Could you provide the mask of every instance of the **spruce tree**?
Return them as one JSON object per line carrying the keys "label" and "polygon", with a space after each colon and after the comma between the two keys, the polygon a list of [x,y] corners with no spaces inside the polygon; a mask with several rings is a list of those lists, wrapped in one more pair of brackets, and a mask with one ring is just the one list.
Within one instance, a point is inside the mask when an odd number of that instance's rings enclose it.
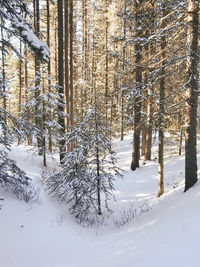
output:
{"label": "spruce tree", "polygon": [[[70,152],[68,152],[63,160],[62,170],[50,177],[47,181],[48,190],[53,196],[60,200],[70,203],[70,211],[78,218],[81,223],[83,221],[94,212],[101,216],[102,212],[102,206],[109,210],[108,205],[108,200],[112,195],[114,188],[114,183],[115,175],[121,176],[121,169],[117,166],[115,153],[111,150],[111,143],[108,137],[110,134],[110,128],[106,121],[102,119],[103,115],[98,110],[96,105],[94,105],[85,117],[83,121],[76,127],[72,127],[71,131],[67,135],[67,143],[73,143],[74,149]],[[101,204],[105,200],[105,205]]]}

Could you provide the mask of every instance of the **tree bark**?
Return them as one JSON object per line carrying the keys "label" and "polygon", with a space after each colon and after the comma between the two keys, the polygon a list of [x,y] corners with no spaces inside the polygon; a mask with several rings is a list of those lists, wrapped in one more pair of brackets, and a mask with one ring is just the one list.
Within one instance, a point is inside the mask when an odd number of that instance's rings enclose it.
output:
{"label": "tree bark", "polygon": [[[73,78],[73,33],[74,29],[73,24],[73,0],[71,0],[70,3],[69,21],[69,25],[70,41],[69,39],[70,45],[70,79],[70,126],[73,126],[74,122],[74,105],[73,101],[74,95]],[[73,149],[73,145],[72,143],[70,148],[71,150]]]}
{"label": "tree bark", "polygon": [[[50,1],[48,0],[46,0],[46,6],[47,14],[46,12],[47,24],[47,44],[50,50],[51,45],[50,38]],[[51,92],[51,57],[49,58],[48,67],[48,88],[50,94]],[[52,152],[52,134],[51,127],[49,127],[48,130],[48,136],[49,134],[48,143],[48,147],[50,152]],[[50,114],[52,113],[51,108],[49,112]]]}
{"label": "tree bark", "polygon": [[[132,157],[131,166],[131,170],[135,171],[138,166],[139,168],[140,150],[140,130],[141,124],[140,126],[141,120],[141,102],[142,82],[142,70],[141,66],[142,54],[142,50],[141,46],[139,42],[136,42],[135,47],[135,54],[136,74],[136,94],[134,104],[134,127],[133,146]],[[138,4],[139,2],[140,6],[142,1],[137,1],[135,0],[135,22],[136,28],[135,37],[138,38],[142,37],[141,20],[140,14],[143,12],[138,10]]]}
{"label": "tree bark", "polygon": [[[64,103],[64,76],[63,69],[64,65],[63,60],[63,0],[59,0],[57,1],[58,15],[58,79],[59,93],[60,97],[62,97]],[[60,132],[59,149],[60,161],[61,163],[66,153],[65,148],[65,141],[64,137],[65,133],[65,122],[63,114],[64,114],[64,109],[63,105],[59,105],[58,108],[58,122],[60,126]]]}
{"label": "tree bark", "polygon": [[[19,91],[18,106],[18,119],[20,116],[21,111],[22,97],[22,61],[20,57],[19,60]],[[20,41],[20,54],[21,56],[22,48],[21,39]],[[18,139],[18,146],[21,142],[21,140],[19,136]]]}
{"label": "tree bark", "polygon": [[[165,51],[166,45],[166,40],[164,35],[162,38],[161,36],[161,68],[160,77],[161,75],[160,82],[160,90],[159,109],[159,138],[158,157],[158,197],[160,197],[164,192],[164,118],[165,108],[164,104],[165,100],[165,73],[166,55]],[[166,15],[166,8],[164,4],[163,3],[162,9],[163,17]],[[161,30],[164,26],[163,21],[161,24]]]}
{"label": "tree bark", "polygon": [[196,142],[197,120],[197,116],[198,94],[197,95],[198,87],[198,71],[197,69],[199,56],[198,55],[198,36],[199,18],[198,14],[199,10],[199,6],[198,1],[192,0],[187,0],[187,30],[188,28],[187,36],[188,58],[188,62],[187,71],[188,77],[186,97],[186,112],[185,119],[186,123],[185,138],[185,192],[197,182],[197,153]]}
{"label": "tree bark", "polygon": [[[42,126],[39,108],[40,110],[40,104],[41,104],[39,99],[40,93],[40,79],[41,73],[40,64],[40,60],[36,54],[35,57],[35,80],[36,78],[35,85],[35,97],[36,101],[35,112],[35,122],[36,126],[39,131],[39,132],[37,135],[37,140],[38,154],[41,155],[42,155],[42,150],[43,144],[42,137],[40,133],[40,130]],[[38,0],[34,0],[34,23],[36,35],[39,37],[40,33],[40,1]]]}

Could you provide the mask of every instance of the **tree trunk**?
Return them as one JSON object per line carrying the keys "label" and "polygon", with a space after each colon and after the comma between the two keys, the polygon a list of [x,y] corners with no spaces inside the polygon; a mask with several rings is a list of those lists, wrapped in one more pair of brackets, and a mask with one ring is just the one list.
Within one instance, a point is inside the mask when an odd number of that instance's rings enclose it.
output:
{"label": "tree trunk", "polygon": [[[64,90],[63,85],[64,87],[64,83],[63,66],[64,68],[63,59],[63,0],[59,0],[57,1],[58,15],[58,77],[59,93],[60,97],[62,97],[64,103]],[[59,105],[58,108],[58,122],[60,126],[60,132],[59,149],[60,161],[61,163],[66,153],[65,148],[65,141],[64,137],[65,133],[65,122],[63,114],[64,114],[64,109],[63,105]]]}
{"label": "tree trunk", "polygon": [[[1,53],[2,69],[2,84],[3,100],[3,109],[5,110],[7,109],[6,92],[6,88],[5,84],[6,82],[6,78],[5,61],[5,53],[4,48],[5,50],[4,42],[2,42]],[[4,35],[2,25],[1,26],[1,40],[4,40]],[[7,131],[6,128],[4,128],[3,133],[4,133],[4,137],[5,139],[7,135]],[[4,120],[5,126],[7,125],[7,120],[5,115]],[[3,21],[1,19],[1,21],[3,25]]]}
{"label": "tree trunk", "polygon": [[188,23],[187,27],[188,31],[187,36],[188,36],[187,40],[188,54],[188,65],[187,69],[188,77],[186,97],[186,113],[185,118],[186,122],[185,143],[185,192],[191,187],[197,182],[197,153],[196,142],[197,120],[198,84],[198,71],[197,69],[199,56],[198,55],[198,27],[199,17],[198,19],[199,6],[198,1],[192,0],[187,0],[187,23]]}
{"label": "tree trunk", "polygon": [[[133,146],[132,159],[131,166],[131,170],[133,170],[134,171],[138,166],[139,168],[140,150],[140,130],[141,124],[140,126],[141,120],[141,102],[142,82],[142,70],[141,66],[142,54],[142,50],[141,46],[139,42],[136,42],[135,47],[135,54],[136,74],[136,90],[137,92],[135,97],[134,106],[134,127]],[[142,33],[140,17],[141,11],[138,10],[138,3],[142,4],[141,3],[135,0],[135,9],[136,11],[135,16],[136,34],[135,38],[140,38],[142,37]]]}
{"label": "tree trunk", "polygon": [[152,96],[152,90],[149,86],[148,88],[147,103],[147,113],[148,115],[146,127],[146,143],[145,154],[145,158],[144,156],[145,161],[147,160],[151,160],[151,156],[152,140],[152,117],[153,112],[152,103],[153,105]]}
{"label": "tree trunk", "polygon": [[[46,0],[46,5],[47,15],[46,13],[47,21],[47,44],[50,50],[51,45],[50,42],[50,4],[49,0]],[[51,92],[51,58],[49,58],[48,67],[48,88],[50,94]],[[50,152],[52,152],[52,134],[51,127],[49,127],[48,130],[48,136],[49,134],[48,143],[48,147]],[[50,115],[52,113],[51,108],[49,111]]]}
{"label": "tree trunk", "polygon": [[[39,108],[40,110],[40,104],[41,104],[39,99],[40,93],[40,78],[41,74],[40,65],[40,60],[36,54],[35,56],[35,80],[36,78],[35,85],[35,97],[36,101],[35,112],[35,122],[36,126],[39,131],[39,134],[37,134],[37,140],[38,154],[41,155],[42,155],[42,150],[43,144],[42,137],[40,133],[41,132],[40,130],[42,126]],[[36,35],[39,37],[40,33],[40,1],[38,0],[34,0],[34,23]]]}
{"label": "tree trunk", "polygon": [[[124,138],[124,86],[126,86],[126,75],[123,81],[123,87],[121,93],[121,126],[120,128],[121,142]],[[126,52],[126,46],[124,46],[123,49],[122,67],[123,69],[123,75],[125,75],[125,68]],[[123,26],[123,36],[125,42],[126,40],[126,17],[124,17]],[[126,14],[126,1],[128,0],[125,0],[124,3],[124,10]]]}
{"label": "tree trunk", "polygon": [[[58,43],[57,39],[58,31],[58,27],[57,23],[58,17],[57,19],[55,18],[54,29],[54,45],[55,53],[54,57],[55,67],[55,76],[57,82],[58,80]],[[55,11],[55,16],[56,18],[56,13]]]}
{"label": "tree trunk", "polygon": [[106,53],[105,57],[106,55],[105,62],[105,104],[106,112],[105,110],[106,117],[106,121],[108,121],[108,76],[109,70],[108,53],[108,29],[109,25],[108,18],[108,10],[107,1],[105,2],[106,8],[106,17],[105,34],[105,47]]}
{"label": "tree trunk", "polygon": [[[26,45],[24,48],[24,76],[25,74],[24,80],[25,84],[24,99],[24,103],[28,102],[27,101],[28,93],[28,53]],[[31,133],[28,133],[27,136],[27,144],[30,146],[32,146],[32,138]],[[30,121],[29,110],[27,107],[26,118],[27,122],[29,122]]]}
{"label": "tree trunk", "polygon": [[[73,97],[74,93],[73,82],[73,29],[74,31],[73,22],[73,0],[71,0],[70,3],[69,23],[70,39],[70,126],[73,126],[74,122],[74,108]],[[71,151],[73,148],[73,144],[71,144]]]}
{"label": "tree trunk", "polygon": [[[19,60],[19,91],[18,106],[18,119],[20,116],[21,109],[22,99],[22,61],[20,57]],[[20,41],[20,56],[22,52],[22,48],[21,39]],[[19,136],[18,139],[18,146],[21,142],[21,140]]]}
{"label": "tree trunk", "polygon": [[146,147],[146,139],[147,131],[146,126],[143,126],[142,133],[142,145],[141,156],[144,156],[145,155]]}
{"label": "tree trunk", "polygon": [[[165,35],[161,39],[161,68],[160,77],[161,75],[160,82],[160,91],[159,110],[159,138],[158,157],[158,197],[160,197],[164,192],[164,115],[165,109],[164,105],[165,97],[165,73],[166,55],[165,51],[166,45]],[[163,17],[167,14],[166,13],[165,7],[164,3],[162,7]],[[164,28],[163,22],[161,25],[161,30],[163,26]]]}
{"label": "tree trunk", "polygon": [[[69,7],[68,0],[65,0],[65,89],[66,107],[66,111],[69,116],[70,112],[70,102],[69,95],[70,97],[69,86]],[[67,117],[66,122],[67,127],[67,131],[69,130],[68,127],[70,126],[70,122],[69,117]],[[70,150],[70,146],[68,143],[67,148],[68,153]]]}

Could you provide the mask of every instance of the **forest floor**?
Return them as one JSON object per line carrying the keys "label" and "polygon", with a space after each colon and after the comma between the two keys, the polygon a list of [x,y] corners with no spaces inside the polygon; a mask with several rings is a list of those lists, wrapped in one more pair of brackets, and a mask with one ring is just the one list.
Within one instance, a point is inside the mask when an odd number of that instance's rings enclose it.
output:
{"label": "forest floor", "polygon": [[[57,159],[49,159],[47,168],[42,167],[42,159],[35,155],[25,145],[13,146],[10,155],[27,174],[37,182],[41,188],[38,202],[28,203],[18,200],[11,194],[1,191],[0,195],[4,197],[0,214],[0,267],[153,267],[157,266],[168,267],[199,267],[200,213],[200,182],[184,194],[184,156],[170,155],[174,148],[168,149],[165,161],[165,194],[161,197],[157,198],[157,163],[156,159],[144,165],[141,159],[141,167],[134,172],[130,171],[131,149],[131,136],[127,136],[124,141],[114,141],[114,148],[117,152],[120,166],[126,171],[123,179],[117,179],[115,183],[115,195],[116,201],[111,201],[110,206],[113,211],[109,218],[105,217],[98,226],[84,226],[75,222],[73,216],[69,214],[67,207],[49,198],[43,187],[44,176],[55,171],[57,167]],[[200,166],[200,155],[197,160]],[[156,146],[153,151],[156,152]]]}

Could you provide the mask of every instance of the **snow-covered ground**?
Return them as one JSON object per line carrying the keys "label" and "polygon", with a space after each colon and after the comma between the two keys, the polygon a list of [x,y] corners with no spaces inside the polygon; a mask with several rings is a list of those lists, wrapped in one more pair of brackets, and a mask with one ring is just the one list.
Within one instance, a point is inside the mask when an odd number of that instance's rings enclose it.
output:
{"label": "snow-covered ground", "polygon": [[[120,166],[125,170],[125,177],[116,181],[115,186],[116,202],[111,201],[110,205],[114,212],[108,221],[106,218],[104,224],[97,227],[84,227],[76,223],[64,204],[60,204],[49,198],[43,189],[41,189],[39,202],[28,204],[18,200],[14,196],[1,191],[0,195],[4,197],[0,214],[0,267],[134,267],[153,267],[161,265],[163,267],[199,267],[199,262],[200,214],[200,182],[187,192],[183,194],[184,186],[184,156],[167,157],[165,164],[165,193],[161,198],[157,198],[157,165],[156,161],[149,162],[141,167],[134,172],[130,171],[131,146],[131,137],[127,136],[124,141],[114,142],[114,147],[118,153]],[[32,178],[42,183],[45,171],[42,165],[42,160],[28,151],[26,147],[21,145],[12,147],[11,157],[17,161],[19,166]],[[48,173],[54,172],[56,168],[56,160],[49,160]],[[200,157],[197,158],[200,164]]]}

